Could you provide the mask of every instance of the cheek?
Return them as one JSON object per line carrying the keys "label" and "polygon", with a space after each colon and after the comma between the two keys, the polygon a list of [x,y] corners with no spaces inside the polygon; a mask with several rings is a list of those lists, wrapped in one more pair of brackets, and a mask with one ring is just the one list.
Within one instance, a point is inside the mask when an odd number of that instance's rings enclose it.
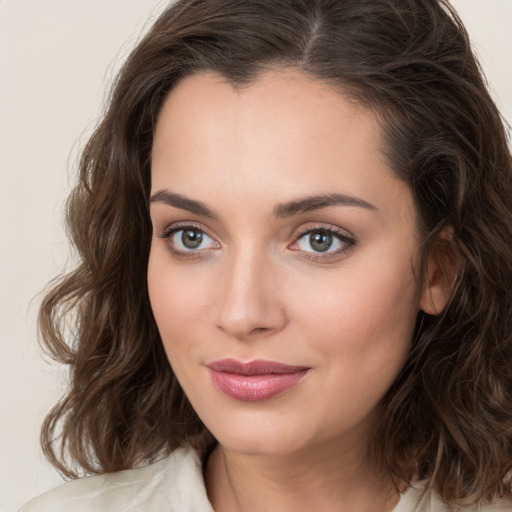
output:
{"label": "cheek", "polygon": [[370,368],[389,363],[393,367],[402,365],[409,352],[418,309],[419,289],[412,272],[410,259],[405,259],[393,265],[375,264],[347,265],[345,272],[334,274],[314,288],[310,287],[308,293],[296,289],[296,295],[305,298],[297,305],[300,309],[292,316],[303,319],[301,329],[308,332],[309,337],[320,340],[319,347],[326,357],[330,355],[350,362],[359,372],[364,365]]}
{"label": "cheek", "polygon": [[148,287],[152,310],[165,348],[168,353],[170,340],[178,340],[182,338],[182,334],[197,329],[205,317],[205,312],[208,307],[210,292],[207,279],[201,279],[200,275],[194,274],[194,278],[178,266],[170,264],[168,256],[164,250],[151,250],[148,266]]}

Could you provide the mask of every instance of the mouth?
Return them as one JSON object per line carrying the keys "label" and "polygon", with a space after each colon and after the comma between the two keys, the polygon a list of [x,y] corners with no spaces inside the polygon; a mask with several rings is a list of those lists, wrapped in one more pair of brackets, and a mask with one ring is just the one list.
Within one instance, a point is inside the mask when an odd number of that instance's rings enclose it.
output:
{"label": "mouth", "polygon": [[266,400],[285,392],[296,385],[307,375],[311,368],[302,366],[293,366],[272,361],[256,360],[245,363],[232,359],[222,359],[207,364],[214,386],[222,393],[231,399],[248,402],[254,402]]}

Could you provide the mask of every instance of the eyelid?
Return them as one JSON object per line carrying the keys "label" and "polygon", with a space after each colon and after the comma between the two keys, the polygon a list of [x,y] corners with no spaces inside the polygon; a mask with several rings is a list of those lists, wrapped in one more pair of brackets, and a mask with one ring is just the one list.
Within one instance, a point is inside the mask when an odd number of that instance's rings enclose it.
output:
{"label": "eyelid", "polygon": [[322,223],[318,224],[309,224],[299,227],[295,235],[295,238],[299,238],[304,235],[312,232],[319,231],[325,231],[333,234],[343,239],[351,240],[351,241],[355,242],[355,238],[348,231],[337,226]]}
{"label": "eyelid", "polygon": [[176,231],[184,230],[188,228],[192,228],[201,231],[214,240],[216,240],[216,237],[212,236],[206,228],[201,224],[194,221],[178,221],[180,222],[175,222],[169,225],[164,228],[161,234],[157,235],[158,238],[169,238],[172,234],[178,232]]}

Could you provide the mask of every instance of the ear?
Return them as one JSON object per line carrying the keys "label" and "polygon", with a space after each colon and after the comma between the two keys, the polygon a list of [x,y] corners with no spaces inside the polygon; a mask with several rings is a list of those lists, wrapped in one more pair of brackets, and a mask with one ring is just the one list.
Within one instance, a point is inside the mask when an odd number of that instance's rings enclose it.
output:
{"label": "ear", "polygon": [[437,315],[443,311],[450,298],[452,290],[456,281],[459,264],[458,258],[453,243],[453,230],[450,226],[443,229],[433,240],[430,247],[425,265],[423,278],[424,280],[419,303],[419,308],[426,313],[432,315]]}

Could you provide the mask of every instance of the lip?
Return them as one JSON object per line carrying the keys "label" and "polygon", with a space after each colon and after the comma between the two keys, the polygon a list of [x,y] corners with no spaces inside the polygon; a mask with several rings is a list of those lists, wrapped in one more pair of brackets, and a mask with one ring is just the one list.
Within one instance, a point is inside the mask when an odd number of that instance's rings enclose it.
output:
{"label": "lip", "polygon": [[214,386],[222,393],[232,399],[240,401],[253,402],[266,400],[281,394],[299,383],[307,374],[311,368],[302,366],[294,366],[272,361],[262,360],[254,360],[246,363],[232,359],[222,359],[207,364]]}

